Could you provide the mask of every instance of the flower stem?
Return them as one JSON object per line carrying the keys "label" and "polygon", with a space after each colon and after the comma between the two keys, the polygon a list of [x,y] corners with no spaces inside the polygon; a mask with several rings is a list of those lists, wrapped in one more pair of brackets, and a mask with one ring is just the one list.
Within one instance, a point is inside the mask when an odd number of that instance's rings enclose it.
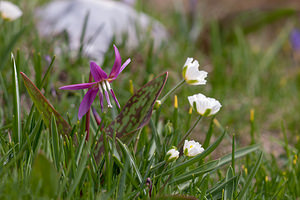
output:
{"label": "flower stem", "polygon": [[169,91],[168,92],[165,96],[161,98],[161,103],[163,103],[169,95],[170,95],[177,89],[182,86],[185,82],[184,78],[183,81],[182,79],[179,83],[178,82],[176,86]]}
{"label": "flower stem", "polygon": [[[90,107],[86,115],[86,133],[87,131],[86,140],[87,142],[89,138],[90,125]],[[89,83],[93,82],[92,81],[92,75],[90,72],[89,79]],[[88,90],[90,90],[89,88]]]}
{"label": "flower stem", "polygon": [[197,120],[194,124],[187,132],[181,140],[178,146],[178,149],[182,149],[180,148],[182,147],[185,140],[190,134],[192,131],[201,120],[202,119],[202,115],[199,115],[198,119]]}

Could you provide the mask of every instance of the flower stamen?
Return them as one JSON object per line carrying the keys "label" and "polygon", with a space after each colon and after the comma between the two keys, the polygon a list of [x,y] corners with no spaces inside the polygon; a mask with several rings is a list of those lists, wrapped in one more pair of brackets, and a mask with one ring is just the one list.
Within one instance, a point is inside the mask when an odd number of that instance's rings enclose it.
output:
{"label": "flower stamen", "polygon": [[104,91],[105,95],[108,105],[108,107],[112,108],[112,104],[111,104],[109,96],[107,90],[106,86],[104,82],[101,83],[101,84]]}

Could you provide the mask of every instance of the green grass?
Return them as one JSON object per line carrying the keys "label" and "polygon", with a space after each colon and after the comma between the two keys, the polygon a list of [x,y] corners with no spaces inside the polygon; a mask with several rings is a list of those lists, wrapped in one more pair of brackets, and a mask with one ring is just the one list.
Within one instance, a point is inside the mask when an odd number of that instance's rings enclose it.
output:
{"label": "green grass", "polygon": [[[13,22],[0,21],[0,182],[0,199],[142,199],[149,198],[150,184],[153,198],[187,199],[193,197],[200,199],[300,199],[299,181],[300,169],[298,160],[300,147],[299,102],[300,75],[299,66],[295,66],[288,40],[291,22],[299,23],[293,17],[287,16],[276,36],[264,46],[249,41],[250,37],[259,38],[261,32],[271,28],[269,22],[259,23],[260,29],[250,33],[238,20],[225,31],[222,22],[216,21],[206,24],[210,41],[202,40],[194,41],[188,36],[192,22],[182,13],[175,11],[154,14],[156,18],[161,19],[170,32],[169,42],[160,49],[153,51],[150,39],[141,42],[139,48],[130,52],[122,45],[118,46],[123,60],[128,57],[133,60],[112,85],[122,107],[130,97],[130,79],[136,91],[152,78],[166,71],[170,74],[160,98],[176,85],[182,79],[181,74],[182,67],[187,57],[194,57],[205,70],[209,71],[207,86],[190,86],[185,84],[166,99],[159,109],[155,110],[149,124],[133,135],[131,143],[109,136],[99,128],[92,115],[90,139],[86,142],[85,119],[78,121],[77,116],[78,108],[84,94],[84,91],[59,91],[58,87],[88,80],[89,70],[89,59],[77,54],[73,58],[66,47],[68,42],[62,37],[49,39],[38,37],[31,10],[38,5],[37,1],[31,1],[30,5],[26,9],[22,18]],[[193,131],[191,137],[203,144],[206,151],[190,159],[182,156],[176,161],[168,164],[164,160],[165,154],[172,146],[176,146],[198,117],[196,113],[189,114],[189,104],[186,97],[200,92],[219,100],[223,106],[215,118],[203,118]],[[37,110],[28,94],[19,72],[24,72],[33,81],[55,108],[72,127],[72,131],[67,135],[61,135],[54,114],[48,122],[43,121],[41,113]],[[106,127],[118,113],[118,109],[113,109],[100,113],[99,100],[92,104],[98,111]],[[104,60],[105,71],[109,71],[114,61],[112,44]],[[43,58],[48,55],[54,57],[54,49],[58,46],[63,48],[61,54],[56,56],[51,65]],[[145,4],[139,4],[138,9],[145,11],[154,9]],[[178,95],[178,109],[174,108],[174,94]],[[250,109],[255,111],[254,119],[250,120]],[[15,63],[10,60],[11,53],[15,54]],[[204,42],[208,42],[209,48],[204,48]],[[100,136],[104,136],[104,141],[99,143]],[[19,5],[25,5],[27,1],[22,1]],[[147,183],[147,178],[151,179],[151,184]],[[100,146],[102,153],[98,156]]]}

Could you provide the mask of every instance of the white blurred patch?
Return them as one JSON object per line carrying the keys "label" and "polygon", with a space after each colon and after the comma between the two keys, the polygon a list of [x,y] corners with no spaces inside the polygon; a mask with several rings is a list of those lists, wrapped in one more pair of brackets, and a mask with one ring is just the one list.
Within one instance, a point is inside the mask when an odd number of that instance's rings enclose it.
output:
{"label": "white blurred patch", "polygon": [[44,7],[37,10],[36,15],[38,22],[38,30],[42,36],[52,36],[66,31],[70,40],[70,49],[77,52],[80,47],[80,39],[85,17],[89,12],[89,16],[84,41],[84,54],[96,60],[100,65],[103,61],[103,55],[108,49],[114,36],[117,44],[121,43],[126,35],[126,40],[125,44],[128,49],[132,49],[137,48],[140,41],[151,38],[154,43],[154,48],[159,48],[163,41],[167,40],[167,33],[162,24],[143,13],[139,13],[129,6],[121,2],[118,2],[106,0],[75,0],[71,1],[57,1],[49,3]]}

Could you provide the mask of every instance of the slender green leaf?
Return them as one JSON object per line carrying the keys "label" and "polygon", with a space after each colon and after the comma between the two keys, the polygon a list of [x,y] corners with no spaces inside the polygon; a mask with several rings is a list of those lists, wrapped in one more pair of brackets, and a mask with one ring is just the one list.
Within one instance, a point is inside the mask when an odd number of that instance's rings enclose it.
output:
{"label": "slender green leaf", "polygon": [[215,185],[215,186],[207,191],[207,198],[211,199],[211,198],[208,198],[212,196],[213,197],[212,199],[216,199],[220,199],[222,192],[222,191],[226,185],[231,183],[232,182],[237,181],[235,180],[239,178],[239,176],[235,176],[231,177],[231,178],[227,180],[223,180],[216,184]]}
{"label": "slender green leaf", "polygon": [[208,172],[213,170],[218,166],[219,160],[215,160],[208,162],[200,166],[195,169],[183,174],[176,177],[171,180],[169,184],[179,184],[184,182],[195,178],[200,175]]}
{"label": "slender green leaf", "polygon": [[[259,149],[259,145],[252,145],[250,146],[246,146],[248,147],[241,148],[236,151],[235,152],[234,158],[237,159],[242,157]],[[231,153],[224,156],[220,159],[219,166],[222,166],[230,162],[231,162],[232,158],[232,154]]]}
{"label": "slender green leaf", "polygon": [[12,72],[13,88],[14,89],[13,96],[13,103],[14,107],[13,121],[13,137],[14,141],[16,144],[19,143],[21,147],[22,143],[22,137],[21,126],[20,107],[19,87],[18,78],[18,74],[16,65],[15,60],[13,54],[11,54],[12,64],[12,68],[13,74]]}
{"label": "slender green leaf", "polygon": [[122,143],[120,139],[116,138],[116,139],[124,154],[128,157],[131,164],[134,170],[135,171],[139,181],[141,184],[143,181],[142,176],[132,156],[130,153],[130,152],[126,145]]}
{"label": "slender green leaf", "polygon": [[[226,184],[224,192],[224,200],[229,200],[233,199],[233,194],[235,190],[234,188],[235,184],[234,184],[235,182],[233,181]],[[230,180],[233,176],[234,178],[234,172],[232,167],[230,166],[227,171],[225,181],[226,181]]]}
{"label": "slender green leaf", "polygon": [[46,72],[43,78],[41,83],[41,87],[39,88],[43,88],[50,73],[54,63],[56,57],[54,55],[49,65],[49,67],[48,67]]}
{"label": "slender green leaf", "polygon": [[60,156],[59,145],[59,136],[56,123],[55,117],[52,113],[51,118],[51,130],[52,146],[53,156],[56,166],[57,169],[59,169]]}
{"label": "slender green leaf", "polygon": [[251,184],[253,179],[257,172],[260,166],[262,160],[263,154],[262,152],[261,152],[258,159],[255,164],[255,165],[251,171],[251,172],[248,177],[247,176],[246,182],[244,186],[240,192],[238,196],[238,199],[240,200],[245,198],[245,196],[250,188],[250,184]]}
{"label": "slender green leaf", "polygon": [[[89,142],[88,140],[87,144],[83,150],[82,156],[80,160],[79,164],[74,174],[76,175],[70,187],[70,189],[68,195],[68,199],[70,199],[70,198],[75,191],[80,182],[81,178],[82,179],[84,172],[86,168],[86,164],[89,156],[89,152],[91,145],[92,141],[92,137],[90,137]],[[84,138],[83,140],[85,141]],[[73,149],[72,151],[74,151]]]}
{"label": "slender green leaf", "polygon": [[127,157],[125,162],[125,166],[122,172],[121,178],[119,182],[118,198],[116,198],[122,200],[123,198],[123,196],[126,184],[125,185],[126,181],[126,176],[129,166],[129,158]]}

